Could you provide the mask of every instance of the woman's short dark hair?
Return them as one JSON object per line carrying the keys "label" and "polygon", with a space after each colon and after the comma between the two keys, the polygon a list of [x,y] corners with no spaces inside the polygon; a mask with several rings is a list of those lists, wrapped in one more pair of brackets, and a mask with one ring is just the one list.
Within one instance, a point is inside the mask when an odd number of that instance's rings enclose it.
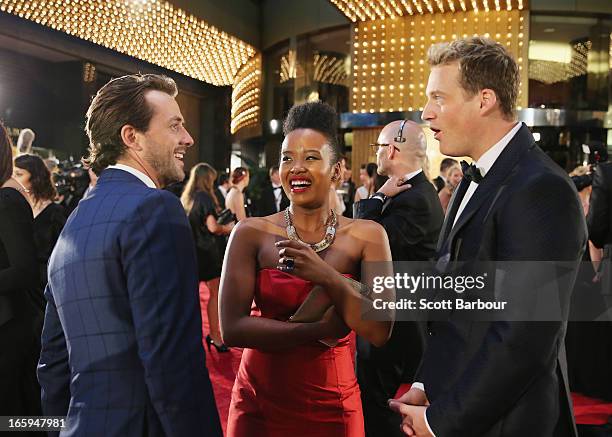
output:
{"label": "woman's short dark hair", "polygon": [[146,92],[154,90],[161,91],[173,97],[177,95],[177,88],[175,82],[170,78],[162,75],[150,74],[136,74],[123,76],[112,80],[102,87],[93,99],[86,115],[87,121],[85,130],[90,140],[89,156],[83,159],[83,164],[98,174],[105,168],[116,163],[126,150],[126,146],[121,137],[121,130],[123,126],[130,125],[139,131],[147,132],[154,111],[145,99]]}
{"label": "woman's short dark hair", "polygon": [[376,163],[368,163],[365,168],[368,177],[372,178],[376,176],[377,172],[377,167],[378,167]]}
{"label": "woman's short dark hair", "polygon": [[7,131],[2,122],[0,120],[0,187],[11,177],[13,171],[12,154],[12,143],[9,136]]}
{"label": "woman's short dark hair", "polygon": [[283,132],[285,136],[297,129],[312,129],[317,131],[324,135],[328,140],[331,147],[332,155],[332,165],[340,161],[341,154],[337,137],[338,125],[338,117],[336,111],[329,104],[319,101],[316,102],[308,102],[293,106],[290,110],[284,122],[283,128]]}
{"label": "woman's short dark hair", "polygon": [[51,179],[51,174],[44,162],[39,156],[30,154],[23,154],[15,158],[14,162],[14,166],[21,169],[26,170],[30,173],[31,194],[36,203],[47,200],[54,200],[57,196],[57,191]]}

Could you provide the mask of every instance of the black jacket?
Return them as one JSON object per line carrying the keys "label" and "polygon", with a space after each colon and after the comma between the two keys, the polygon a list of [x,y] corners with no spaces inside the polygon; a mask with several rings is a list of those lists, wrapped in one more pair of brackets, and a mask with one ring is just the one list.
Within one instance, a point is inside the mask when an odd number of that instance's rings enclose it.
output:
{"label": "black jacket", "polygon": [[[514,436],[570,436],[576,433],[567,386],[563,378],[565,322],[480,322],[470,321],[451,311],[446,320],[430,322],[428,345],[416,378],[423,383],[431,405],[427,411],[428,422],[438,437]],[[501,154],[476,190],[454,227],[453,220],[468,182],[464,179],[451,198],[439,245],[441,260],[457,261],[569,261],[579,263],[586,244],[586,228],[581,206],[575,188],[567,176],[535,143],[527,127],[523,125]],[[568,299],[573,284],[565,284],[561,297]],[[518,287],[529,290],[533,285],[528,276]]]}
{"label": "black jacket", "polygon": [[595,246],[601,248],[607,244],[612,244],[612,206],[612,163],[605,163],[598,166],[594,173],[589,209],[587,220],[589,234],[589,238]]}
{"label": "black jacket", "polygon": [[446,183],[444,179],[440,176],[439,176],[432,180],[435,186],[438,193],[446,186]]}
{"label": "black jacket", "polygon": [[412,187],[387,200],[384,205],[379,199],[365,199],[358,202],[354,205],[354,218],[369,219],[379,222],[385,229],[389,238],[393,261],[425,261],[431,259],[435,256],[437,243],[444,216],[436,191],[422,171],[404,183],[413,185]]}
{"label": "black jacket", "polygon": [[280,188],[281,196],[280,208],[278,211],[276,208],[275,196],[274,191],[272,184],[268,182],[262,191],[261,199],[256,209],[258,216],[265,216],[274,214],[285,209],[289,206],[289,200],[282,187]]}

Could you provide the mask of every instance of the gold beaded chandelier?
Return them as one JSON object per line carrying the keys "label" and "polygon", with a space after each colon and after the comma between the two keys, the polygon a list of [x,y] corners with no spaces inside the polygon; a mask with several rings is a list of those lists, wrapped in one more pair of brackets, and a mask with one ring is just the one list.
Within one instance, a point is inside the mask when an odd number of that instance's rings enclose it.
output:
{"label": "gold beaded chandelier", "polygon": [[162,0],[0,0],[0,11],[21,17],[139,59],[214,85],[232,85],[239,69],[256,53],[256,49],[243,41],[224,32],[191,14],[173,6],[170,2]]}

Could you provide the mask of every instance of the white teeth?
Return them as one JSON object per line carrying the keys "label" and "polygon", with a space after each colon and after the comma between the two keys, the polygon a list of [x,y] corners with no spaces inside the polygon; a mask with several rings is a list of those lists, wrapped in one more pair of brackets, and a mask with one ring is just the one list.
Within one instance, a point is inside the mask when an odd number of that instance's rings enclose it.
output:
{"label": "white teeth", "polygon": [[181,160],[184,158],[184,153],[179,152],[175,152],[177,153],[174,153],[174,157]]}
{"label": "white teeth", "polygon": [[310,186],[311,184],[311,182],[304,180],[293,180],[295,181],[291,181],[291,185],[294,186]]}

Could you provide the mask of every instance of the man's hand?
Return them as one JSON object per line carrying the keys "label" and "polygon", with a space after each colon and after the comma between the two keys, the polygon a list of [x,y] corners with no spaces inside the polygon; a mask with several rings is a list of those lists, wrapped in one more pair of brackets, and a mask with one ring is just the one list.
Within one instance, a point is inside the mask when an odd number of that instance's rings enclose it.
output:
{"label": "man's hand", "polygon": [[396,400],[389,400],[389,407],[394,411],[402,415],[402,420],[401,429],[407,436],[422,437],[433,437],[429,430],[425,421],[425,412],[428,407],[426,406],[414,406],[405,404]]}
{"label": "man's hand", "polygon": [[403,178],[399,178],[396,176],[391,176],[383,185],[377,192],[383,193],[386,197],[393,197],[402,192],[412,187],[410,184],[402,185],[404,181]]}
{"label": "man's hand", "polygon": [[395,401],[409,405],[418,406],[429,406],[430,404],[424,391],[417,388],[412,388],[403,395],[397,399]]}

